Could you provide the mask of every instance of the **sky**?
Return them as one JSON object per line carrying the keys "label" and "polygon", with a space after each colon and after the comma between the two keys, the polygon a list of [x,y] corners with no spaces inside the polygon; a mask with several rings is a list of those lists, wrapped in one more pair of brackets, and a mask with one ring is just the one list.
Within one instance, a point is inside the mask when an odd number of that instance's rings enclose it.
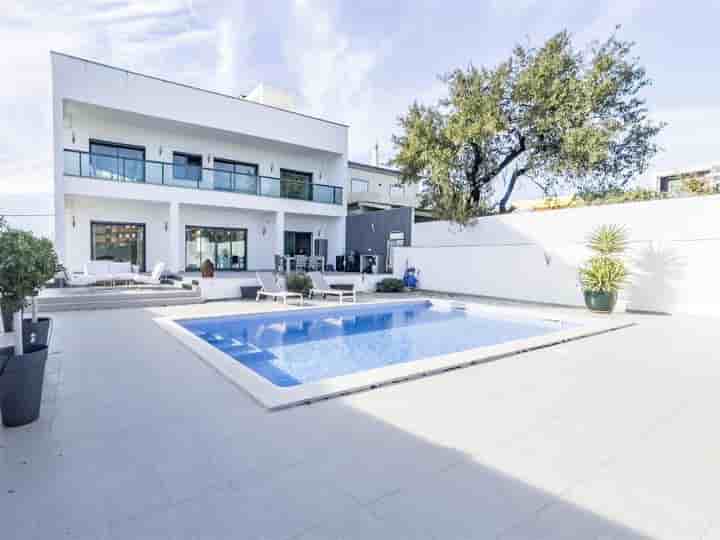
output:
{"label": "sky", "polygon": [[[350,159],[369,162],[371,148],[377,141],[383,161],[392,156],[391,134],[398,133],[397,118],[414,101],[433,103],[444,94],[439,74],[470,64],[492,66],[508,56],[515,43],[538,45],[559,30],[568,29],[579,47],[608,37],[619,24],[619,37],[636,42],[635,50],[655,84],[644,92],[652,117],[669,123],[659,140],[663,150],[640,183],[651,186],[657,171],[709,163],[720,163],[720,116],[717,23],[720,18],[720,2],[693,0],[678,2],[646,0],[460,0],[368,0],[358,1],[268,0],[263,2],[240,0],[4,0],[0,20],[0,72],[5,74],[0,90],[0,114],[5,128],[0,136],[0,211],[9,207],[32,212],[35,199],[25,194],[52,192],[49,50],[56,50],[124,68],[230,94],[245,94],[261,81],[293,92],[305,112],[350,124]],[[518,197],[531,191],[521,186]]]}

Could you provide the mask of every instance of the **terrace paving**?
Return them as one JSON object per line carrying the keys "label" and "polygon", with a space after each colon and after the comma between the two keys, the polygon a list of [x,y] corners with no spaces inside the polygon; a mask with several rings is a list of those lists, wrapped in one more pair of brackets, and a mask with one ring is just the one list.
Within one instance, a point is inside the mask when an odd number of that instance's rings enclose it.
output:
{"label": "terrace paving", "polygon": [[[255,302],[225,302],[191,306],[59,313],[47,369],[41,420],[24,428],[0,429],[0,537],[11,539],[345,539],[633,539],[638,538],[707,539],[720,537],[720,432],[712,425],[720,404],[716,320],[681,316],[618,315],[638,322],[633,327],[452,372],[276,412],[268,412],[153,323],[153,317],[186,313],[204,314],[257,309]],[[544,307],[552,316],[562,316],[564,309]]]}

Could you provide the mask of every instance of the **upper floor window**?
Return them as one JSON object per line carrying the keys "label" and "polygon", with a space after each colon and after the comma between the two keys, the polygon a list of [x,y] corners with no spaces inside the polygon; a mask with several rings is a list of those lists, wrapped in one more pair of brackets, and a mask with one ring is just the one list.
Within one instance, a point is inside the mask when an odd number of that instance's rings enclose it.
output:
{"label": "upper floor window", "polygon": [[253,193],[257,190],[258,165],[215,158],[214,163],[214,188],[221,189]]}
{"label": "upper floor window", "polygon": [[351,191],[356,193],[369,192],[369,182],[366,180],[358,178],[351,178]]}
{"label": "upper floor window", "polygon": [[93,176],[117,180],[141,182],[145,180],[145,148],[101,141],[91,140],[89,162]]}
{"label": "upper floor window", "polygon": [[198,155],[175,152],[173,154],[173,175],[175,179],[198,181],[201,179],[202,173],[202,156]]}
{"label": "upper floor window", "polygon": [[313,177],[312,173],[286,169],[280,169],[281,186],[280,184],[281,197],[292,198],[296,198],[306,200],[312,200],[312,181]]}

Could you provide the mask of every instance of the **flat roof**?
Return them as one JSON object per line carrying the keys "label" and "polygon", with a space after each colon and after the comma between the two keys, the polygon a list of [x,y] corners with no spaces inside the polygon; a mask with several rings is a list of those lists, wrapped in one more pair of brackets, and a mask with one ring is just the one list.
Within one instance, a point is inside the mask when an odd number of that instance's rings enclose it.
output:
{"label": "flat roof", "polygon": [[348,165],[350,168],[354,168],[371,172],[377,172],[387,174],[400,175],[400,170],[388,167],[372,165],[353,161],[348,161]]}
{"label": "flat roof", "polygon": [[348,124],[329,120],[284,108],[262,103],[248,99],[243,96],[236,96],[202,88],[195,86],[170,80],[160,77],[145,74],[81,57],[57,51],[51,50],[49,54],[61,56],[72,59],[130,74],[189,89],[215,95],[221,97],[251,103],[311,119],[320,121],[339,126],[349,128]]}

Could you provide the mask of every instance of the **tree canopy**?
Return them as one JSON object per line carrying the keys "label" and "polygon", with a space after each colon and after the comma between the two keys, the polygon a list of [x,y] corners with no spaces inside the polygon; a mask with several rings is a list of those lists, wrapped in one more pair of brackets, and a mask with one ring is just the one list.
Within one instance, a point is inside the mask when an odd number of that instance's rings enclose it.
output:
{"label": "tree canopy", "polygon": [[432,107],[415,103],[398,120],[403,133],[393,138],[397,153],[394,162],[400,169],[403,182],[424,182],[426,198],[439,217],[463,223],[488,211],[494,187],[505,179],[504,192],[496,204],[500,212],[508,211],[510,197],[519,179],[523,178],[535,183],[548,195],[560,189],[580,193],[622,188],[647,169],[650,159],[659,151],[654,139],[663,126],[650,121],[641,91],[651,83],[638,59],[631,56],[633,44],[619,39],[614,35],[584,52],[575,48],[567,31],[555,35],[539,48],[517,45],[508,59],[495,67],[457,69],[442,77],[447,86],[447,97]]}

